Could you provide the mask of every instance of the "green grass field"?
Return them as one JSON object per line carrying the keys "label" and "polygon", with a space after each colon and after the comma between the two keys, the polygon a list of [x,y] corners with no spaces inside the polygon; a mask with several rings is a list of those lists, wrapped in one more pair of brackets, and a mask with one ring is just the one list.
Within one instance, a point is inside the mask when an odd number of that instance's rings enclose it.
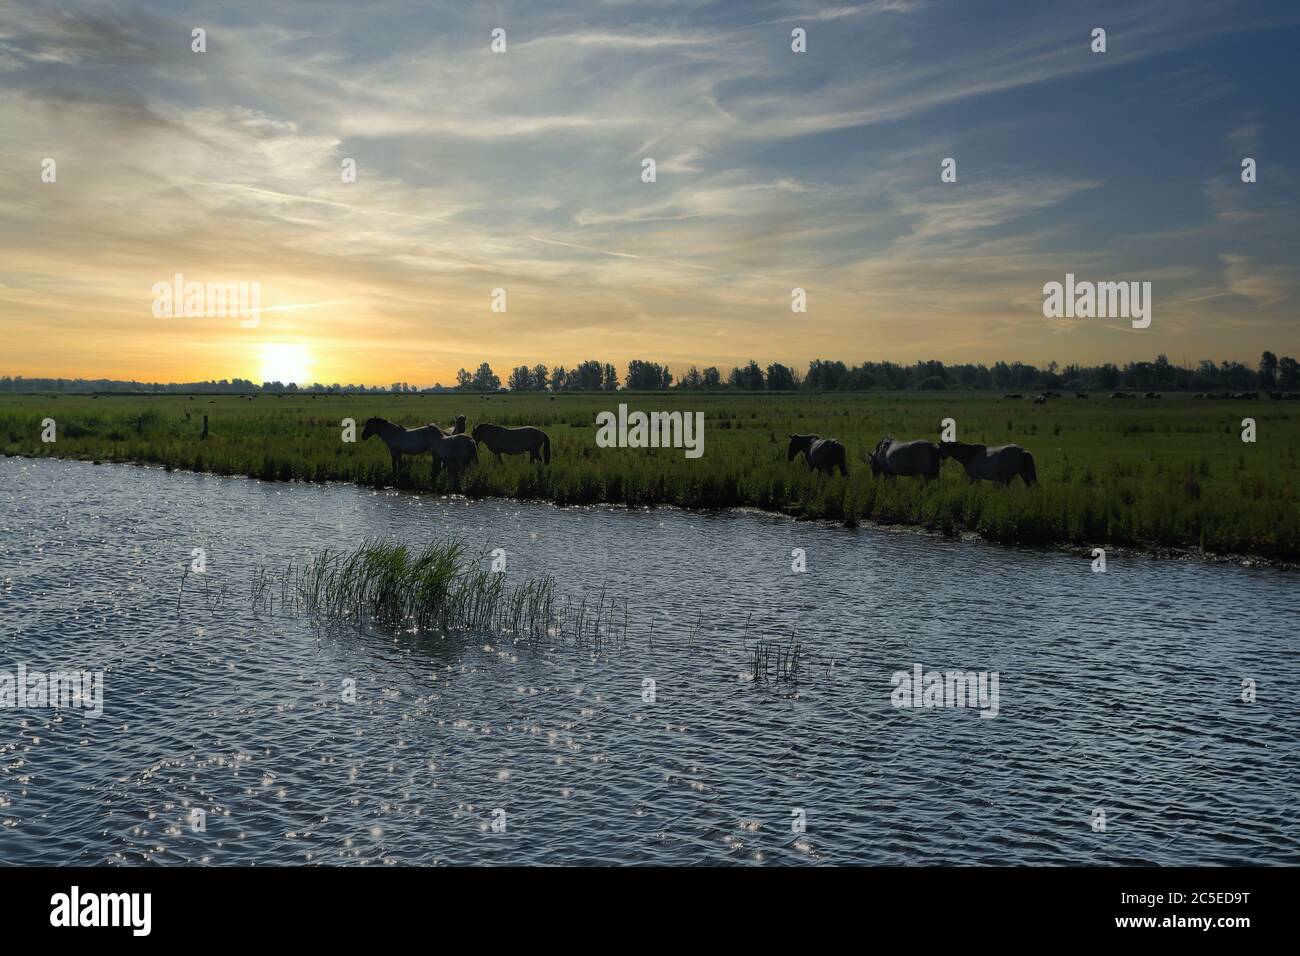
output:
{"label": "green grass field", "polygon": [[[746,506],[854,524],[861,520],[911,524],[949,533],[970,530],[990,540],[1019,543],[1166,547],[1291,560],[1300,559],[1300,500],[1297,491],[1300,406],[1272,401],[1204,401],[1181,395],[1122,402],[1098,396],[1083,401],[1069,396],[1041,406],[982,393],[751,394],[685,393],[357,396],[338,395],[178,396],[7,395],[0,398],[0,444],[6,454],[152,463],[174,468],[276,480],[339,480],[372,486],[393,485],[387,452],[379,439],[343,443],[341,421],[379,415],[409,427],[434,420],[448,427],[456,414],[504,425],[536,424],[550,433],[554,457],[547,468],[517,457],[500,464],[487,451],[461,484],[463,494],[577,503],[668,504],[701,509]],[[941,481],[927,488],[918,479],[874,480],[864,458],[882,435],[938,440],[941,419],[955,418],[958,440],[1026,446],[1036,461],[1041,487],[969,485],[957,462],[945,462]],[[689,461],[680,449],[601,449],[595,444],[595,413],[615,409],[620,401],[632,409],[705,412],[704,457]],[[839,438],[849,449],[851,476],[826,479],[784,458],[791,431]],[[425,456],[410,461],[400,486],[430,489],[430,460]],[[1247,416],[1257,421],[1257,442],[1243,443],[1240,421]],[[57,442],[41,442],[41,421],[49,416],[57,421]],[[201,439],[203,415],[210,418],[210,436]],[[445,471],[433,487],[451,490]]]}

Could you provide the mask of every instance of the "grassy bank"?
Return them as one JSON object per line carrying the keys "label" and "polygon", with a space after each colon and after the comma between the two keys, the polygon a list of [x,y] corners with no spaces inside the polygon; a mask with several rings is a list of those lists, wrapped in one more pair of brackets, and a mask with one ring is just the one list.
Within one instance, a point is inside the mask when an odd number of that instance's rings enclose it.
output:
{"label": "grassy bank", "polygon": [[[1062,543],[1184,548],[1292,560],[1300,558],[1299,408],[1291,402],[1207,401],[1170,394],[1159,400],[1061,399],[1042,405],[976,392],[850,394],[638,394],[346,396],[160,396],[8,395],[0,398],[0,446],[6,454],[154,463],[173,468],[278,480],[342,480],[369,486],[393,485],[387,452],[378,439],[350,444],[341,441],[341,419],[382,416],[410,427],[432,420],[448,425],[457,414],[505,425],[533,424],[548,430],[554,447],[551,466],[529,465],[523,456],[499,463],[487,452],[461,485],[464,494],[577,503],[672,504],[689,508],[745,506],[852,523],[865,519],[915,525],[946,532],[973,531],[991,540],[1032,544]],[[1015,441],[1034,453],[1041,487],[969,485],[956,462],[945,463],[941,480],[927,489],[917,480],[873,480],[864,457],[882,435],[937,439],[942,418],[956,418],[958,439],[996,445]],[[703,458],[687,460],[680,449],[603,449],[595,446],[595,414],[621,403],[643,410],[703,411],[706,425]],[[849,448],[851,476],[826,479],[785,460],[786,438],[793,431],[841,438]],[[450,490],[447,474],[431,483],[428,456],[412,459],[402,487]],[[1247,416],[1258,422],[1258,442],[1242,443],[1240,421]],[[41,442],[41,420],[57,421],[57,442]],[[209,416],[210,435],[201,438],[203,415]]]}

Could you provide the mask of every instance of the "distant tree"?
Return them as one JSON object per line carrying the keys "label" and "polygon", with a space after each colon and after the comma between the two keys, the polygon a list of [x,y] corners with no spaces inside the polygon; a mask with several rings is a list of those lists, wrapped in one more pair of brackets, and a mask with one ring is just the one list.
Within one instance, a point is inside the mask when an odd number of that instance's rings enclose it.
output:
{"label": "distant tree", "polygon": [[762,369],[753,359],[743,368],[733,368],[729,374],[728,384],[739,389],[754,391],[763,390],[765,382]]}
{"label": "distant tree", "polygon": [[500,387],[500,379],[493,371],[489,363],[483,362],[473,375],[472,388],[478,391],[497,391]]}
{"label": "distant tree", "polygon": [[1296,390],[1300,385],[1300,365],[1294,357],[1284,357],[1279,360],[1278,375],[1278,388],[1289,391]]}
{"label": "distant tree", "polygon": [[808,371],[803,380],[804,389],[822,391],[840,389],[848,376],[848,369],[842,361],[813,360],[809,365]]}
{"label": "distant tree", "polygon": [[1275,390],[1278,375],[1279,363],[1276,355],[1270,351],[1264,351],[1261,356],[1259,367],[1259,384],[1261,388],[1268,390]]}
{"label": "distant tree", "polygon": [[544,392],[547,388],[549,379],[548,370],[547,365],[539,363],[533,367],[532,372],[531,389]]}
{"label": "distant tree", "polygon": [[598,391],[602,389],[604,369],[603,365],[595,360],[588,360],[581,363],[570,372],[566,381],[566,387],[572,390],[587,391]]}
{"label": "distant tree", "polygon": [[1255,386],[1258,381],[1258,374],[1242,363],[1234,361],[1223,361],[1220,367],[1220,373],[1223,384],[1228,388],[1234,390],[1244,390]]}
{"label": "distant tree", "polygon": [[766,386],[768,390],[777,391],[785,391],[794,390],[797,386],[796,376],[793,370],[779,363],[775,363],[768,366],[766,376]]}
{"label": "distant tree", "polygon": [[464,390],[468,390],[473,384],[473,377],[465,368],[460,368],[457,373],[457,388]]}
{"label": "distant tree", "polygon": [[559,392],[563,390],[567,387],[568,377],[568,373],[563,365],[554,367],[551,373],[550,387],[553,392]]}
{"label": "distant tree", "polygon": [[710,366],[703,370],[701,374],[701,383],[703,388],[707,390],[718,390],[721,386],[721,375],[717,366]]}
{"label": "distant tree", "polygon": [[702,387],[702,377],[700,372],[696,366],[691,365],[678,383],[678,388],[689,389],[698,389]]}
{"label": "distant tree", "polygon": [[529,391],[532,387],[532,376],[531,369],[526,364],[513,368],[508,380],[508,385],[511,390],[516,392]]}
{"label": "distant tree", "polygon": [[640,360],[632,360],[628,366],[628,374],[626,380],[626,388],[633,390],[659,390],[666,389],[671,385],[672,376],[667,367],[651,362]]}

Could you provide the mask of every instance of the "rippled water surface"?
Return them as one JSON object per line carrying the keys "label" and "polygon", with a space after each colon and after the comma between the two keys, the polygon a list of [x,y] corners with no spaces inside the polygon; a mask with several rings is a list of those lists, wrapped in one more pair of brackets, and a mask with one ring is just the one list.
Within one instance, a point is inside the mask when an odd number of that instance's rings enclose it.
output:
{"label": "rippled water surface", "polygon": [[[105,671],[104,714],[96,719],[77,709],[0,709],[0,863],[760,863],[1084,863],[1235,864],[1300,862],[1295,573],[1111,555],[1105,575],[1077,557],[866,529],[852,531],[751,514],[700,515],[441,499],[339,486],[288,485],[83,463],[0,459],[0,671],[88,668]],[[548,573],[575,600],[604,591],[629,609],[626,639],[599,652],[563,640],[530,645],[483,636],[321,630],[304,617],[253,612],[253,569],[382,534],[416,544],[462,534],[484,553],[504,547],[510,580]],[[999,715],[986,720],[970,709],[904,709],[891,706],[892,673],[922,667],[999,673]],[[802,645],[798,685],[750,679],[756,637],[788,642],[793,629]],[[180,583],[194,548],[206,549],[208,574]],[[791,573],[793,548],[806,549],[807,573]],[[1242,702],[1243,678],[1255,680],[1258,700]],[[206,812],[204,832],[189,827],[192,808]],[[346,680],[355,681],[356,703],[343,702]]]}

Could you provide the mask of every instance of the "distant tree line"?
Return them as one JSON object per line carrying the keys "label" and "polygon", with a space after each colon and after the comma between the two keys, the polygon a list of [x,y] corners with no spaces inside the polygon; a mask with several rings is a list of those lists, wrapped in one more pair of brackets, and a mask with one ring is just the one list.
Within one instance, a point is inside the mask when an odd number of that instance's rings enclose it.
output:
{"label": "distant tree line", "polygon": [[[777,362],[762,368],[755,360],[728,370],[725,377],[715,365],[701,370],[692,364],[677,380],[665,365],[643,360],[632,360],[621,383],[613,366],[592,360],[567,371],[562,365],[550,370],[546,365],[518,366],[509,375],[506,386],[513,391],[611,391],[620,388],[637,391],[681,390],[824,391],[982,389],[986,390],[1071,389],[1197,390],[1236,389],[1297,390],[1300,386],[1300,366],[1295,359],[1265,351],[1256,369],[1239,362],[1204,360],[1191,369],[1175,365],[1164,355],[1148,361],[1093,366],[1048,364],[1045,369],[1021,362],[949,365],[935,359],[908,365],[889,362],[865,362],[854,367],[837,360],[813,360],[804,374]],[[496,392],[501,383],[486,362],[473,374],[462,369],[458,375],[458,389]]]}
{"label": "distant tree line", "polygon": [[[1295,359],[1265,351],[1255,369],[1241,362],[1203,360],[1190,369],[1175,365],[1163,354],[1151,362],[1107,363],[1098,366],[1060,365],[1053,361],[1043,368],[1021,362],[949,365],[935,359],[906,365],[889,362],[864,362],[854,367],[838,360],[813,360],[803,374],[778,362],[763,367],[753,360],[724,374],[714,365],[701,370],[692,364],[676,381],[666,365],[644,360],[631,360],[621,381],[614,365],[590,359],[575,366],[519,365],[508,374],[505,387],[520,392],[659,391],[665,390],[830,391],[967,389],[972,390],[1090,389],[1175,390],[1202,391],[1256,389],[1288,391],[1300,390],[1300,366]],[[259,384],[243,379],[166,384],[98,379],[0,377],[0,391],[118,391],[180,393],[375,393],[408,394],[452,391],[497,392],[504,386],[488,362],[482,362],[474,372],[460,368],[454,389],[437,384],[423,388],[400,382],[382,386],[266,382]]]}

